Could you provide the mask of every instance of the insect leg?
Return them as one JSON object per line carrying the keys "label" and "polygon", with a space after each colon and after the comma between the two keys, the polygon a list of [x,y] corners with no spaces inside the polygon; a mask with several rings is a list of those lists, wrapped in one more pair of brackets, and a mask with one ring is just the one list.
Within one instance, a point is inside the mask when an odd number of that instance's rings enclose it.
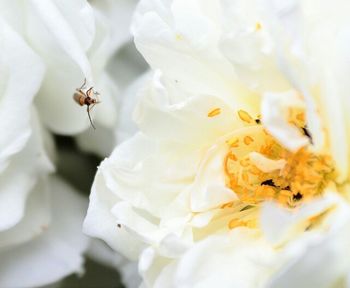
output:
{"label": "insect leg", "polygon": [[82,89],[85,87],[86,83],[86,78],[84,78],[84,80],[83,85],[79,88]]}
{"label": "insect leg", "polygon": [[88,115],[91,125],[93,128],[94,129],[96,129],[92,121],[90,113],[90,106],[87,106],[87,111]]}
{"label": "insect leg", "polygon": [[93,89],[93,87],[91,87],[87,90],[86,94],[89,98],[91,93],[91,92]]}
{"label": "insect leg", "polygon": [[100,102],[97,102],[92,104],[91,103],[89,111],[91,112],[93,108],[94,107],[96,107],[94,106]]}

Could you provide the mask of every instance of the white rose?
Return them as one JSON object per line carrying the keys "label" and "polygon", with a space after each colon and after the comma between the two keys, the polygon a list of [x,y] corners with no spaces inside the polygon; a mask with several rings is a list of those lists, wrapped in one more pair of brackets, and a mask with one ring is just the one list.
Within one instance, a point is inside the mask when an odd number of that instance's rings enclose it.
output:
{"label": "white rose", "polygon": [[51,136],[44,126],[48,127],[54,132],[68,134],[76,133],[90,127],[85,108],[81,108],[72,100],[72,95],[85,76],[91,85],[94,78],[104,98],[95,119],[98,124],[110,127],[114,126],[116,117],[114,100],[112,98],[114,86],[104,69],[107,60],[112,52],[105,19],[85,1],[75,1],[63,4],[59,1],[29,1],[24,4],[16,1],[1,1],[0,10],[0,111],[2,134],[0,138],[0,263],[0,286],[9,287],[29,287],[46,285],[57,281],[74,272],[81,272],[84,259],[82,255],[87,249],[88,241],[81,231],[81,226],[86,203],[77,193],[56,177],[48,177],[55,169],[47,154],[54,155]]}
{"label": "white rose", "polygon": [[87,234],[103,239],[113,248],[133,260],[139,260],[139,270],[145,287],[328,287],[345,284],[350,265],[349,158],[349,116],[345,113],[349,105],[346,60],[349,40],[348,3],[340,0],[333,3],[312,1],[221,1],[177,0],[164,2],[144,0],[138,6],[133,25],[136,45],[154,71],[153,79],[142,90],[142,98],[134,114],[140,132],[116,148],[110,157],[102,162],[93,184],[88,213],[83,226]]}

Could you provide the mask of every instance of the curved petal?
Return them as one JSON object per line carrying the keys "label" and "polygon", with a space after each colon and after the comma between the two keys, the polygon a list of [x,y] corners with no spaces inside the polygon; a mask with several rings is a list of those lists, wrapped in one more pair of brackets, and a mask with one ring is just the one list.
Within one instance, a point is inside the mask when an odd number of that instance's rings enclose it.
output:
{"label": "curved petal", "polygon": [[129,29],[131,22],[132,14],[137,3],[137,0],[121,0],[117,1],[111,0],[93,0],[89,1],[93,7],[101,12],[108,23],[106,25],[112,28],[111,34],[111,38],[112,42],[109,46],[110,51],[116,51],[124,44],[131,39],[131,34]]}
{"label": "curved petal", "polygon": [[[86,45],[91,42],[94,36],[94,16],[91,8],[86,1],[73,2],[65,6],[64,11],[61,11],[59,6],[52,0],[48,1],[43,5],[34,0],[28,5],[27,16],[27,28],[28,40],[32,46],[42,58],[45,63],[47,68],[45,80],[42,85],[36,100],[40,117],[48,127],[57,133],[64,133],[71,134],[86,129],[89,124],[86,113],[86,109],[82,109],[73,101],[72,97],[75,89],[81,85],[84,78],[87,78],[87,85],[92,85],[92,73],[86,50],[82,44]],[[83,35],[89,40],[81,39],[82,35],[77,35],[71,25],[73,22],[79,31],[84,31]],[[63,12],[67,10],[72,11],[69,13]],[[78,5],[80,9],[75,9]],[[71,12],[76,11],[76,14]]]}
{"label": "curved petal", "polygon": [[150,80],[151,74],[150,72],[146,72],[146,73],[137,78],[121,95],[120,100],[120,105],[118,121],[116,132],[117,141],[120,143],[132,137],[138,130],[137,125],[133,119],[132,115],[137,104],[143,94],[139,92],[141,88],[145,87],[149,80]]}
{"label": "curved petal", "polygon": [[162,2],[153,0],[154,1],[141,1],[136,11],[132,27],[136,46],[153,69],[160,69],[167,78],[177,82],[178,86],[193,93],[214,95],[222,98],[234,105],[241,100],[244,101],[243,97],[239,99],[233,96],[238,88],[231,84],[237,79],[231,65],[218,50],[217,45],[221,33],[217,28],[219,24],[215,22],[220,11],[218,1],[207,2],[199,1],[182,1],[184,0]]}
{"label": "curved petal", "polygon": [[306,233],[294,241],[288,243],[283,251],[279,256],[279,260],[286,264],[279,269],[276,274],[274,274],[267,287],[297,287],[338,287],[340,279],[343,279],[348,272],[348,268],[350,264],[350,252],[347,248],[350,240],[350,220],[349,205],[340,202],[327,216],[325,221],[329,231],[325,233],[316,230],[311,233]]}
{"label": "curved petal", "polygon": [[32,101],[42,81],[44,70],[44,66],[39,58],[25,42],[4,20],[0,18],[0,73],[2,76],[0,80],[0,97],[1,101],[0,110],[0,128],[2,132],[0,139],[0,172],[8,165],[9,158],[20,151],[25,145],[30,135],[30,117]]}
{"label": "curved petal", "polygon": [[43,141],[37,117],[35,112],[32,113],[33,120],[31,121],[33,130],[29,140],[24,148],[21,152],[14,156],[10,164],[4,172],[0,174],[0,181],[1,185],[0,194],[0,231],[6,230],[17,224],[22,218],[24,214],[27,196],[40,178],[53,171],[53,167],[51,162],[48,158],[44,149],[42,141]]}
{"label": "curved petal", "polygon": [[80,231],[86,207],[86,201],[74,190],[58,178],[51,178],[52,196],[52,205],[53,209],[52,222],[48,229],[40,236],[35,239],[8,250],[0,253],[0,286],[5,287],[36,287],[53,283],[72,273],[77,273],[82,272],[83,259],[82,255],[88,247],[88,240]]}
{"label": "curved petal", "polygon": [[111,211],[113,203],[119,202],[117,197],[109,191],[99,171],[95,178],[90,197],[89,206],[85,220],[84,219],[83,231],[90,236],[102,239],[115,250],[118,251],[130,259],[137,259],[138,256],[143,247],[141,243],[129,235],[127,231],[122,226],[118,228],[118,222],[112,214]]}
{"label": "curved petal", "polygon": [[232,63],[233,67],[237,73],[237,77],[245,83],[252,89],[260,92],[271,91],[282,91],[288,89],[290,85],[284,78],[284,75],[280,72],[275,60],[274,51],[274,45],[269,32],[265,24],[265,20],[261,12],[259,1],[253,0],[225,0],[221,1],[223,9],[222,18],[222,35],[220,40],[219,47],[225,57]]}
{"label": "curved petal", "polygon": [[[220,287],[236,287],[249,288],[258,287],[258,283],[264,283],[268,276],[270,267],[268,265],[273,258],[274,252],[254,231],[245,228],[232,230],[229,235],[222,235],[210,236],[188,249],[181,258],[161,271],[158,271],[159,275],[155,287],[177,287],[181,288],[198,287],[208,288],[217,286]],[[234,248],[239,246],[239,250]]]}
{"label": "curved petal", "polygon": [[[0,251],[3,251],[7,249],[15,249],[14,246],[19,245],[32,239],[39,236],[46,231],[50,224],[51,220],[50,210],[51,208],[49,196],[49,186],[46,180],[40,180],[32,189],[25,203],[20,203],[24,205],[23,212],[20,210],[23,214],[21,220],[12,227],[0,233]],[[12,204],[11,209],[18,209],[18,207],[13,208]]]}
{"label": "curved petal", "polygon": [[[182,143],[196,144],[198,147],[213,142],[218,137],[238,127],[240,123],[234,120],[235,111],[231,106],[215,96],[190,94],[178,88],[176,83],[172,83],[165,78],[157,71],[149,85],[145,86],[141,92],[144,96],[137,106],[134,113],[134,118],[140,129],[144,133],[148,136],[156,139],[176,141]],[[218,115],[210,118],[210,112],[217,109],[219,111]],[[205,129],[206,133],[202,133]]]}

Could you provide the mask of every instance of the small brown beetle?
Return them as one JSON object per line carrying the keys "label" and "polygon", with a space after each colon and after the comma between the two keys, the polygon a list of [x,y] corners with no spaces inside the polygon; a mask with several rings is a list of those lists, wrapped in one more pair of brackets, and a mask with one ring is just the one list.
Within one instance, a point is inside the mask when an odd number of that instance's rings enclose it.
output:
{"label": "small brown beetle", "polygon": [[[94,129],[96,129],[92,121],[91,117],[90,112],[94,106],[100,102],[98,99],[94,98],[94,97],[98,97],[99,93],[93,90],[93,87],[91,87],[85,92],[82,90],[86,89],[86,77],[83,84],[80,88],[75,89],[77,90],[76,91],[73,96],[73,99],[81,106],[87,105],[87,111],[88,115],[91,125]],[[93,97],[92,97],[91,93],[93,93]]]}

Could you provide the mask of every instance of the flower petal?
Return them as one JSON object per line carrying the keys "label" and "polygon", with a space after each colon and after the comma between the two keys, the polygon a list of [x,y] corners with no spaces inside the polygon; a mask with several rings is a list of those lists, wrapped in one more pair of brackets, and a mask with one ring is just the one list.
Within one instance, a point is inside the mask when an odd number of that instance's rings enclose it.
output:
{"label": "flower petal", "polygon": [[143,247],[141,243],[132,237],[123,227],[119,228],[117,219],[112,215],[111,210],[114,203],[118,202],[119,198],[109,191],[100,172],[98,172],[95,178],[91,193],[89,206],[85,220],[84,219],[83,231],[90,236],[102,239],[115,250],[118,251],[130,259],[137,259],[138,256]]}
{"label": "flower petal", "polygon": [[52,222],[49,228],[40,236],[33,240],[6,251],[0,253],[0,286],[5,287],[36,287],[53,283],[72,273],[77,273],[82,271],[83,258],[82,255],[87,248],[88,244],[88,240],[80,231],[86,204],[83,198],[75,191],[58,178],[52,178],[50,182],[52,186],[52,205],[53,209]]}
{"label": "flower petal", "polygon": [[8,165],[8,158],[19,152],[27,142],[30,135],[30,106],[42,80],[44,71],[43,65],[39,58],[17,33],[0,17],[0,35],[1,39],[0,46],[0,73],[2,76],[0,80],[0,97],[1,101],[0,110],[0,127],[2,134],[0,141],[0,172]]}
{"label": "flower petal", "polygon": [[[35,112],[32,113],[33,120],[31,121],[33,130],[29,140],[23,150],[14,156],[6,170],[0,174],[0,181],[1,185],[0,196],[0,231],[9,229],[18,223],[24,215],[27,196],[40,178],[53,171],[53,167],[51,162],[47,156],[42,143],[42,137],[37,117]],[[16,178],[16,182],[12,180]]]}

